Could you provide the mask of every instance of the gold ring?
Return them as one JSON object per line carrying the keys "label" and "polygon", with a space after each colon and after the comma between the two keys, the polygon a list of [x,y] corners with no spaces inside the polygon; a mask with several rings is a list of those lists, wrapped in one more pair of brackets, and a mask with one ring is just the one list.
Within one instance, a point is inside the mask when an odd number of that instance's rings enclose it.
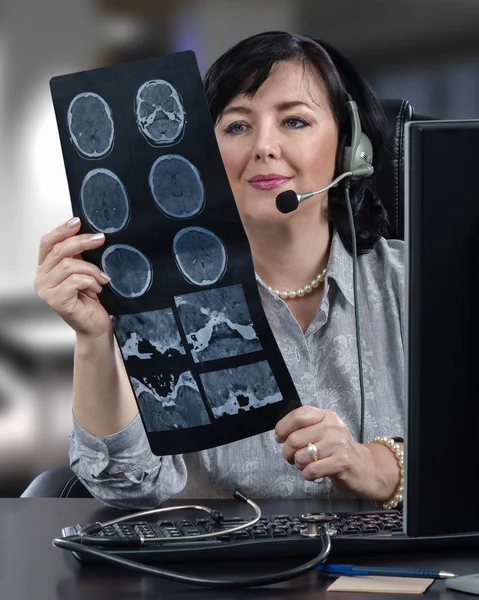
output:
{"label": "gold ring", "polygon": [[318,459],[318,452],[317,448],[314,444],[310,443],[308,443],[308,445],[307,450],[309,454],[313,461],[317,461]]}

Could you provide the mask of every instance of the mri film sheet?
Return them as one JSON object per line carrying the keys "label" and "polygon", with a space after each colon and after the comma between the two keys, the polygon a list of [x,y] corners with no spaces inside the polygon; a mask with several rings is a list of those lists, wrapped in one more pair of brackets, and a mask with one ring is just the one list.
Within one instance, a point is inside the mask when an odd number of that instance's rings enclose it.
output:
{"label": "mri film sheet", "polygon": [[282,416],[300,405],[298,395],[265,316],[260,299],[249,246],[224,169],[194,52],[190,51],[52,78],[50,84],[74,216],[81,217],[81,234],[105,233],[105,243],[97,249],[82,255],[111,277],[98,298],[112,319],[115,335],[152,451],[162,456],[206,449],[270,430]]}

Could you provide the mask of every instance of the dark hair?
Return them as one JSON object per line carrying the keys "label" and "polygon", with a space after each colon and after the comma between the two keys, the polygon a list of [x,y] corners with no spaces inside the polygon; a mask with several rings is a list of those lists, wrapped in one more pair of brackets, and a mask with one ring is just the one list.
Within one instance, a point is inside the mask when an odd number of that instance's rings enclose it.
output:
{"label": "dark hair", "polygon": [[[364,253],[370,250],[381,236],[387,233],[387,214],[378,197],[376,190],[376,174],[379,170],[385,150],[386,119],[380,102],[370,86],[347,59],[329,45],[317,40],[280,31],[272,31],[254,35],[238,43],[220,57],[207,71],[204,81],[207,98],[213,120],[215,124],[222,112],[232,99],[239,94],[253,96],[268,77],[276,64],[282,61],[294,61],[315,67],[325,85],[334,117],[337,123],[339,135],[335,177],[343,172],[342,161],[344,147],[349,143],[351,124],[346,104],[350,95],[357,104],[363,132],[370,138],[373,148],[373,165],[376,173],[371,177],[351,182],[350,194],[355,220],[358,253]],[[333,188],[328,195],[328,220],[337,230],[346,248],[352,252],[352,243],[346,205],[343,193]]]}

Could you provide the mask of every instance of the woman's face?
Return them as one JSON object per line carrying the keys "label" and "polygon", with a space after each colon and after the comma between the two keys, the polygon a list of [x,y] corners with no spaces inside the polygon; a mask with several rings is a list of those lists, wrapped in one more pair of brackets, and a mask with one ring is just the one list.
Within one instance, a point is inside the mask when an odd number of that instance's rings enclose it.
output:
{"label": "woman's face", "polygon": [[[247,221],[279,221],[291,218],[295,213],[284,215],[277,210],[275,203],[276,196],[283,191],[292,189],[301,194],[320,189],[330,183],[333,178],[338,140],[338,133],[336,124],[323,83],[312,67],[293,62],[280,62],[252,98],[239,94],[224,109],[216,125],[216,134],[221,154],[238,209],[243,219]],[[301,205],[300,211],[317,209],[318,196]]]}

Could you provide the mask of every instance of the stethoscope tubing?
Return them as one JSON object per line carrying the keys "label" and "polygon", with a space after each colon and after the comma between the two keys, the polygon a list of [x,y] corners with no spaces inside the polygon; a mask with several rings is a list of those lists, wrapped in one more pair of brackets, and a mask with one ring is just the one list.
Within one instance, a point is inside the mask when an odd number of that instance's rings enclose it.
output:
{"label": "stethoscope tubing", "polygon": [[312,570],[325,561],[331,550],[331,541],[327,529],[323,526],[319,531],[318,537],[322,542],[322,548],[320,553],[309,561],[291,569],[278,573],[249,577],[226,579],[216,579],[184,574],[144,564],[99,550],[57,537],[52,542],[54,546],[90,556],[147,574],[173,581],[197,586],[221,589],[262,586],[283,582],[295,578]]}
{"label": "stethoscope tubing", "polygon": [[291,569],[277,573],[252,577],[225,579],[217,579],[187,575],[173,571],[145,564],[101,550],[98,546],[120,548],[138,549],[140,545],[162,542],[178,542],[211,538],[219,538],[254,526],[261,517],[261,509],[256,503],[237,490],[234,494],[235,498],[251,506],[255,512],[255,516],[246,523],[219,532],[174,538],[169,537],[145,538],[139,536],[133,539],[129,538],[112,539],[93,536],[94,532],[99,532],[105,527],[129,520],[136,519],[155,514],[162,514],[179,510],[192,509],[207,512],[217,522],[221,522],[222,514],[202,505],[189,505],[174,507],[167,507],[142,511],[102,523],[94,523],[83,528],[79,533],[63,538],[55,538],[51,543],[56,547],[99,559],[104,562],[120,565],[143,573],[153,575],[165,579],[197,586],[225,589],[235,587],[251,587],[268,585],[285,581],[296,577],[316,568],[320,564],[324,562],[330,553],[331,542],[327,526],[322,526],[317,529],[317,536],[322,542],[321,552],[315,557],[309,561]]}

